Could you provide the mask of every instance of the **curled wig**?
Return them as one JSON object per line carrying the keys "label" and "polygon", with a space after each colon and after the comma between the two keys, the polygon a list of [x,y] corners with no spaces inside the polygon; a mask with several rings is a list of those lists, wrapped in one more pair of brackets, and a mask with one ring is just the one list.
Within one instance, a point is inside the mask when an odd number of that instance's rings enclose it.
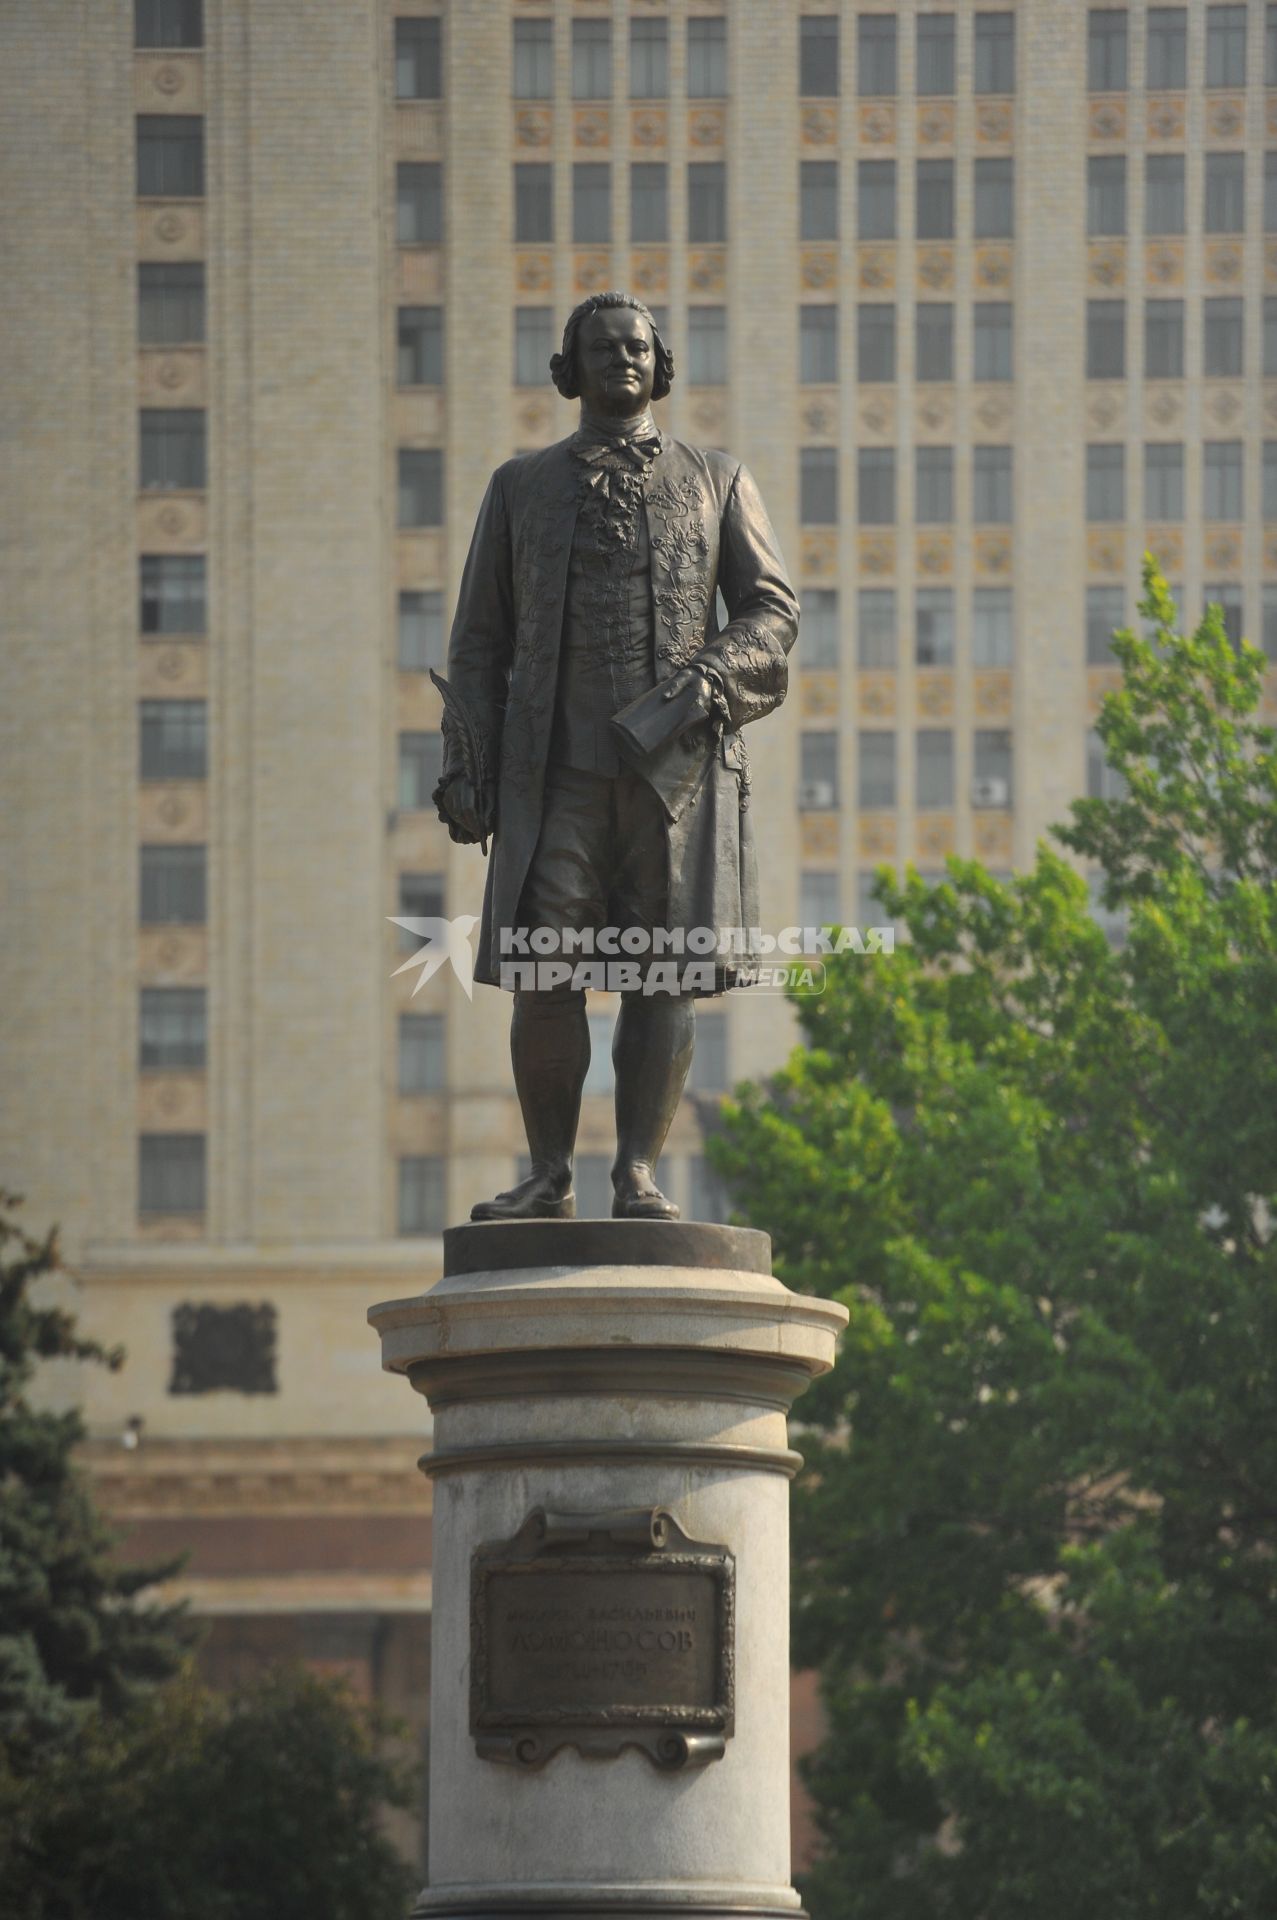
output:
{"label": "curled wig", "polygon": [[659,400],[669,393],[674,377],[674,359],[661,337],[649,309],[634,297],[619,291],[608,291],[589,296],[572,311],[565,326],[561,351],[550,358],[550,371],[555,387],[565,399],[579,398],[577,359],[577,343],[580,327],[589,316],[600,309],[627,307],[637,312],[651,327],[656,363],[652,399]]}

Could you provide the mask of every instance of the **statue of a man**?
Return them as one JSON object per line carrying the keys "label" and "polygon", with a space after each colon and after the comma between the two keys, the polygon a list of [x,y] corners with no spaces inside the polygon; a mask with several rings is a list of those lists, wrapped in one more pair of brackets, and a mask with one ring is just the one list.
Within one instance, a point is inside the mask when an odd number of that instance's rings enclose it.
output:
{"label": "statue of a man", "polygon": [[[695,997],[731,986],[757,958],[747,936],[759,919],[743,726],[782,703],[799,608],[758,491],[746,467],[722,452],[692,448],[658,431],[649,404],[669,392],[675,365],[646,307],[626,294],[593,295],[573,311],[549,370],[560,395],[581,401],[576,432],[547,449],[510,459],[493,474],[479,512],[452,627],[445,698],[443,771],[434,799],[455,841],[492,843],[475,979],[514,988],[511,1059],[531,1157],[531,1177],[471,1210],[475,1220],[573,1217],[572,1164],[590,1041],[580,970],[541,965],[529,930],[547,929],[579,955],[601,929],[620,929],[626,938],[614,955],[674,955],[679,991],[623,990],[614,1036],[617,1138],[613,1217],[677,1218],[653,1174],[693,1058]],[[631,963],[630,979],[669,980],[669,961]],[[719,630],[716,589],[729,617]],[[706,967],[707,941],[722,941]]]}

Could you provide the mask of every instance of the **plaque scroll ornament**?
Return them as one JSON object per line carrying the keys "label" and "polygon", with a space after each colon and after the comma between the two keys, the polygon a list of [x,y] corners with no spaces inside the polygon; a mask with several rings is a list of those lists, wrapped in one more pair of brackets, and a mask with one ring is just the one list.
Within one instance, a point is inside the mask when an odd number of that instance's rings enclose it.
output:
{"label": "plaque scroll ornament", "polygon": [[511,1539],[482,1544],[472,1556],[470,1624],[470,1729],[480,1758],[526,1770],[537,1769],[568,1745],[588,1758],[611,1759],[630,1746],[640,1749],[658,1770],[675,1772],[720,1758],[734,1729],[735,1559],[724,1546],[691,1539],[665,1508],[572,1514],[535,1509]]}

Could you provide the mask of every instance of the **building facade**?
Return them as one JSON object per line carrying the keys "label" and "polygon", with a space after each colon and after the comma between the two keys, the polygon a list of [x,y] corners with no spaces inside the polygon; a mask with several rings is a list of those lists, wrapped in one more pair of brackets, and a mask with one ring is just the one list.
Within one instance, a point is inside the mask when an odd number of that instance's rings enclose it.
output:
{"label": "building facade", "polygon": [[[128,1347],[124,1370],[83,1382],[99,1488],[139,1551],[192,1548],[183,1590],[216,1623],[209,1658],[224,1671],[288,1645],[424,1715],[429,1494],[411,1470],[429,1424],[407,1388],[380,1380],[366,1306],[438,1274],[440,1226],[512,1179],[524,1144],[509,1081],[505,1004],[441,971],[419,992],[392,916],[478,913],[483,857],[451,844],[428,803],[440,752],[433,685],[477,504],[493,466],[572,430],[546,366],[570,306],[600,286],[628,286],[652,306],[679,365],[662,427],[745,458],[759,481],[805,606],[789,701],[755,749],[754,807],[768,923],[877,922],[867,885],[879,863],[937,873],[951,851],[1012,870],[1075,796],[1108,780],[1091,725],[1113,673],[1108,634],[1133,615],[1143,548],[1155,549],[1190,618],[1207,596],[1277,653],[1277,6],[1020,0],[336,0],[306,10],[253,0],[126,0],[59,9],[13,0],[0,21],[6,220],[0,522],[5,548],[0,850],[4,887],[0,1179],[26,1194],[31,1222],[59,1219],[85,1325]],[[702,1011],[696,1082],[667,1149],[668,1188],[693,1217],[721,1207],[702,1150],[718,1091],[783,1059],[794,1032],[781,1000],[744,993]],[[607,1003],[600,1002],[580,1141],[583,1207],[601,1210],[612,1143]]]}

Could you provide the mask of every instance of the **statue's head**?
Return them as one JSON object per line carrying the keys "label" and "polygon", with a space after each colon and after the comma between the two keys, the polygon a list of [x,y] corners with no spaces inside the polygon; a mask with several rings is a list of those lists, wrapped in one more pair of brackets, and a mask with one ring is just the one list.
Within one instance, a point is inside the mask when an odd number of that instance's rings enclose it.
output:
{"label": "statue's head", "polygon": [[[550,369],[555,386],[566,399],[581,398],[595,411],[624,413],[642,410],[651,399],[660,399],[669,392],[674,376],[674,359],[662,340],[649,310],[638,299],[617,290],[591,295],[573,310],[565,326],[561,351],[551,358]],[[633,361],[632,371],[639,375],[641,393],[618,372],[616,362],[623,354]]]}

